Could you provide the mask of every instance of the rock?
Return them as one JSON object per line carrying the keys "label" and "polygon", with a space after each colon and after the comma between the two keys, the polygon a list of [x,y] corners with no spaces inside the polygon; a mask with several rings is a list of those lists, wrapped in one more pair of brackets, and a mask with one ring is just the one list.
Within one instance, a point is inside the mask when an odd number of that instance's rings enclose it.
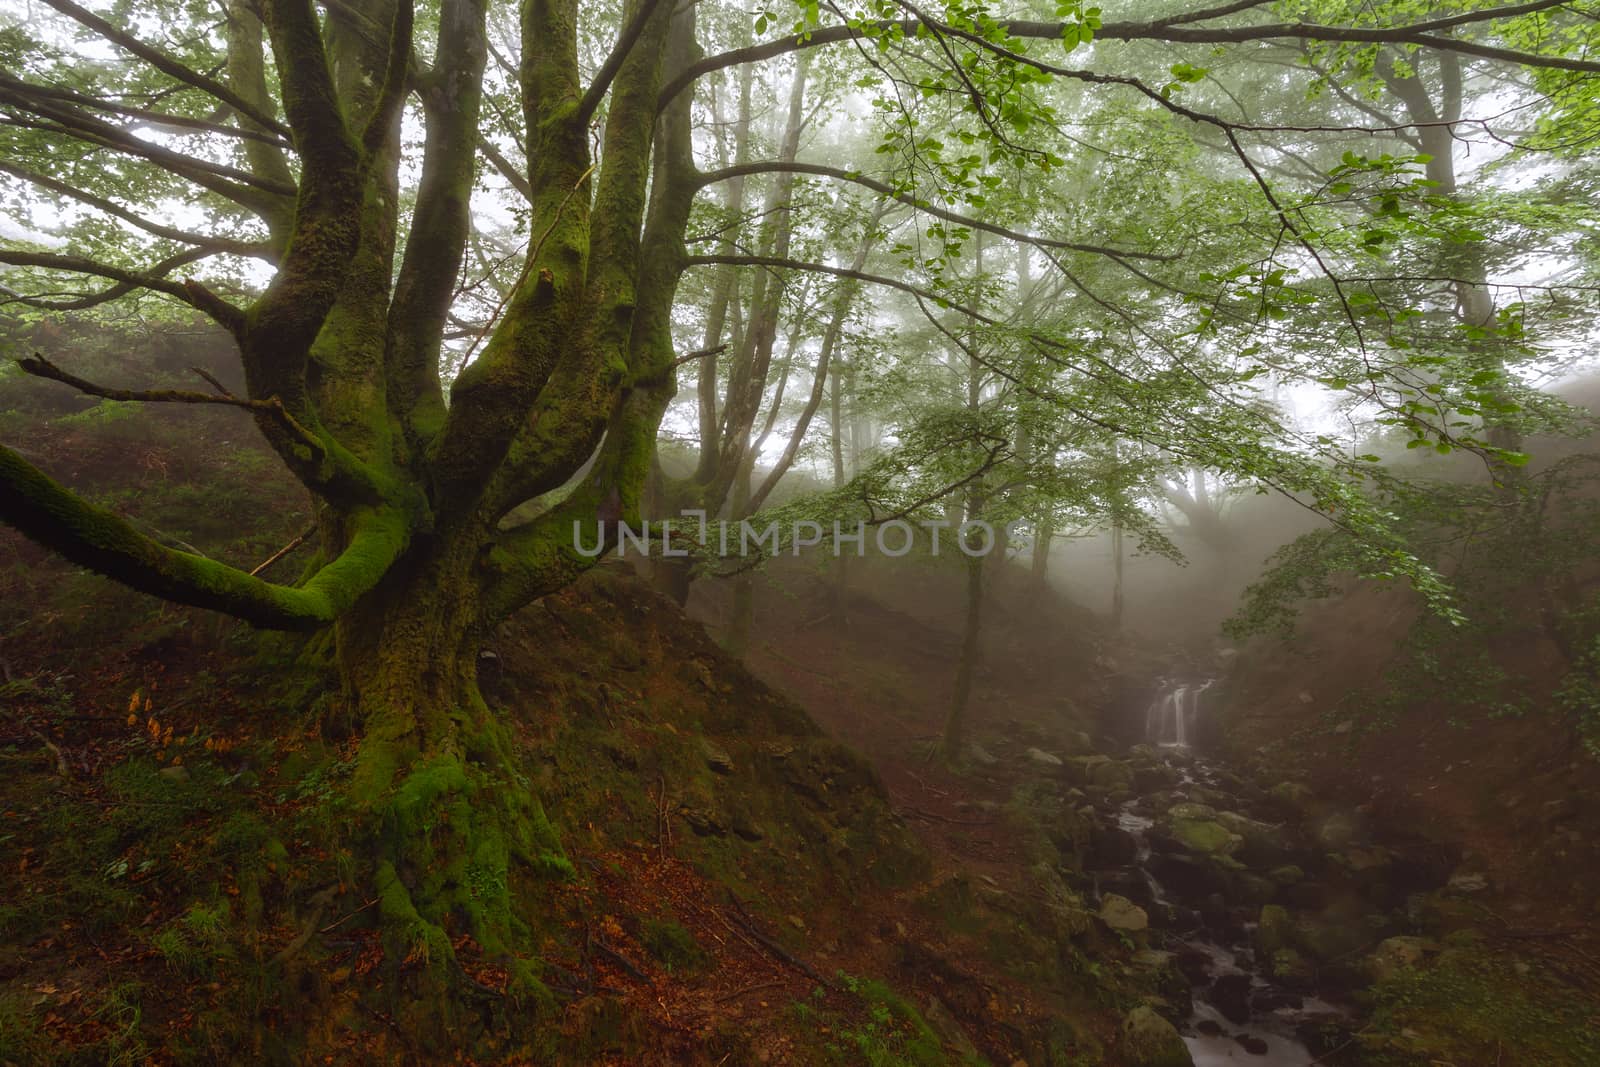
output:
{"label": "rock", "polygon": [[1251,1016],[1250,999],[1251,977],[1246,974],[1226,974],[1217,977],[1211,984],[1209,998],[1211,1002],[1225,1018],[1238,1025],[1246,1024]]}
{"label": "rock", "polygon": [[1253,866],[1268,868],[1281,864],[1290,858],[1292,851],[1288,836],[1281,828],[1232,812],[1223,811],[1217,814],[1214,820],[1231,832],[1240,836],[1244,843],[1238,853],[1241,860]]}
{"label": "rock", "polygon": [[1322,917],[1302,917],[1293,923],[1290,932],[1290,941],[1295,948],[1313,960],[1324,963],[1348,959],[1361,951],[1374,941],[1372,926],[1359,916],[1330,915],[1325,913]]}
{"label": "rock", "polygon": [[1064,766],[1064,762],[1060,757],[1036,747],[1031,747],[1026,750],[1026,757],[1034,764],[1046,767],[1058,768]]}
{"label": "rock", "polygon": [[1249,1034],[1238,1034],[1235,1038],[1238,1044],[1248,1053],[1254,1055],[1265,1055],[1269,1050],[1269,1046],[1266,1040]]}
{"label": "rock", "polygon": [[1225,877],[1213,867],[1196,859],[1178,854],[1163,854],[1152,858],[1149,869],[1158,882],[1180,900],[1191,901],[1200,900],[1227,887]]}
{"label": "rock", "polygon": [[1095,827],[1090,834],[1091,851],[1096,861],[1102,865],[1112,867],[1126,866],[1134,863],[1137,857],[1138,841],[1132,833],[1115,826]]}
{"label": "rock", "polygon": [[1270,903],[1276,898],[1279,886],[1270,879],[1244,870],[1233,875],[1229,879],[1228,897],[1230,901],[1243,906],[1256,907]]}
{"label": "rock", "polygon": [[1292,948],[1281,948],[1271,954],[1267,961],[1270,974],[1287,987],[1309,990],[1316,982],[1316,969],[1312,964]]}
{"label": "rock", "polygon": [[1385,939],[1363,962],[1363,974],[1373,983],[1381,982],[1415,966],[1421,962],[1425,955],[1425,942],[1420,938],[1409,936],[1396,936]]}
{"label": "rock", "polygon": [[1288,887],[1296,885],[1305,880],[1305,873],[1298,865],[1289,864],[1275,868],[1269,872],[1268,877],[1279,886]]}
{"label": "rock", "polygon": [[1262,908],[1258,918],[1254,941],[1258,953],[1264,958],[1270,958],[1278,949],[1287,947],[1292,926],[1292,919],[1287,909],[1281,905],[1268,905]]}
{"label": "rock", "polygon": [[1361,831],[1360,823],[1355,816],[1344,812],[1335,812],[1321,821],[1316,828],[1316,838],[1327,850],[1334,851],[1342,849],[1356,840]]}
{"label": "rock", "polygon": [[1211,1037],[1220,1037],[1224,1035],[1224,1030],[1221,1024],[1211,1019],[1202,1019],[1196,1023],[1196,1028],[1197,1032],[1204,1036]]}
{"label": "rock", "polygon": [[1109,760],[1092,768],[1090,772],[1090,785],[1105,789],[1113,793],[1131,790],[1133,781],[1133,773],[1130,763]]}
{"label": "rock", "polygon": [[930,995],[924,1007],[924,1017],[948,1049],[956,1054],[957,1059],[969,1062],[979,1062],[983,1059],[969,1036],[954,1016],[939,998]]}
{"label": "rock", "polygon": [[1170,829],[1174,837],[1190,851],[1208,855],[1230,855],[1243,846],[1243,838],[1227,829],[1219,823],[1208,820],[1177,818],[1172,821]]}
{"label": "rock", "polygon": [[719,813],[707,806],[698,806],[688,803],[679,805],[678,813],[698,836],[725,836],[729,828]]}
{"label": "rock", "polygon": [[731,756],[723,749],[706,739],[702,739],[701,744],[702,752],[708,768],[717,773],[725,775],[733,773],[735,766]]}
{"label": "rock", "polygon": [[1285,781],[1274,786],[1267,792],[1271,801],[1287,814],[1301,816],[1309,814],[1316,806],[1315,794],[1306,786],[1300,783]]}
{"label": "rock", "polygon": [[1167,809],[1167,815],[1173,819],[1182,819],[1199,821],[1213,819],[1217,814],[1216,809],[1208,805],[1200,803],[1186,801],[1174,804]]}
{"label": "rock", "polygon": [[1090,783],[1094,769],[1102,764],[1111,762],[1109,757],[1102,754],[1087,755],[1071,757],[1065,761],[1069,778],[1078,785],[1084,786]]}
{"label": "rock", "polygon": [[1114,930],[1134,932],[1147,929],[1149,924],[1146,911],[1126,898],[1116,894],[1105,894],[1102,899],[1098,917],[1108,927]]}
{"label": "rock", "polygon": [[1173,1025],[1147,1006],[1141,1006],[1130,1012],[1124,1019],[1121,1026],[1122,1035],[1118,1046],[1122,1061],[1130,1067],[1193,1067],[1193,1059],[1186,1045]]}
{"label": "rock", "polygon": [[1205,983],[1215,962],[1210,954],[1194,949],[1185,949],[1176,954],[1174,962],[1176,967],[1193,986]]}
{"label": "rock", "polygon": [[1450,877],[1446,887],[1450,892],[1462,894],[1469,894],[1481,892],[1487,889],[1489,885],[1488,877],[1480,871],[1464,870],[1457,872]]}

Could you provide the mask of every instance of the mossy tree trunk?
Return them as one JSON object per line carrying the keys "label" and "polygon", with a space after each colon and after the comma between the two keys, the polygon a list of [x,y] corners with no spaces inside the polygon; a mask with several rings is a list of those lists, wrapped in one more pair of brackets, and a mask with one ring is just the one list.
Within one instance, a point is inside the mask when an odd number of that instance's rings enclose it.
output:
{"label": "mossy tree trunk", "polygon": [[[300,162],[296,173],[276,146],[251,149],[251,199],[272,229],[277,272],[263,294],[242,309],[195,285],[179,290],[235,335],[249,388],[248,398],[134,394],[125,398],[235,403],[249,410],[273,447],[317,499],[319,562],[297,586],[279,585],[157,542],[59,486],[12,451],[0,447],[0,517],[71,559],[141,590],[281,629],[331,632],[343,718],[356,731],[356,759],[345,798],[352,849],[379,903],[389,964],[406,983],[443,991],[457,982],[453,939],[466,934],[531,984],[530,951],[510,904],[516,882],[566,869],[559,843],[518,765],[507,724],[483,701],[475,667],[484,636],[524,604],[568,584],[600,558],[576,546],[615,543],[617,521],[637,520],[660,418],[676,387],[670,318],[691,204],[700,184],[691,159],[688,93],[662,105],[662,81],[695,58],[694,9],[638,0],[627,7],[614,54],[587,86],[579,76],[576,0],[531,0],[522,7],[521,89],[527,127],[527,195],[533,237],[519,281],[445,401],[439,358],[468,235],[486,51],[486,0],[442,0],[433,63],[417,68],[408,0],[356,0],[346,13],[387,33],[350,32],[345,18],[322,20],[309,0],[230,7],[228,75],[255,126],[285,131]],[[402,240],[398,193],[400,115],[408,95],[420,99],[426,130],[418,195]],[[452,1019],[410,1011],[396,1021],[439,1049],[448,1048]],[[507,527],[506,516],[524,502],[570,483],[588,465],[582,480],[534,520]],[[592,155],[589,126],[605,102],[600,152]],[[268,96],[267,48],[280,94]]]}

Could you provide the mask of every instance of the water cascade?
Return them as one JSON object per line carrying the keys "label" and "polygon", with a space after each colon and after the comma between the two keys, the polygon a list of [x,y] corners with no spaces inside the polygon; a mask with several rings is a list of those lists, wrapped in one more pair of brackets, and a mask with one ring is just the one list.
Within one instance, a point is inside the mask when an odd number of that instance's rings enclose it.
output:
{"label": "water cascade", "polygon": [[[1285,990],[1266,975],[1250,943],[1254,924],[1223,914],[1219,898],[1162,878],[1169,868],[1185,869],[1185,861],[1174,863],[1156,842],[1159,812],[1144,795],[1122,802],[1114,817],[1117,827],[1133,839],[1132,870],[1104,872],[1117,891],[1136,895],[1151,913],[1152,924],[1161,930],[1161,948],[1173,954],[1192,984],[1192,1012],[1179,1026],[1197,1067],[1247,1063],[1273,1067],[1306,1067],[1314,1056],[1296,1036],[1296,1025],[1310,1017],[1339,1013],[1337,1008],[1305,989]],[[1180,682],[1164,680],[1145,714],[1145,739],[1174,772],[1173,796],[1181,800],[1220,796],[1218,769],[1192,749],[1200,733],[1201,697],[1214,683],[1205,679]]]}

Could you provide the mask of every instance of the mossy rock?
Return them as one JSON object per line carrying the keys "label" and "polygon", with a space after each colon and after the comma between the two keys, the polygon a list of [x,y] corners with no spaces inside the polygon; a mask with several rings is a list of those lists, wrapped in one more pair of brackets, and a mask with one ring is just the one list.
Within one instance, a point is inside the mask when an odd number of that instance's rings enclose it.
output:
{"label": "mossy rock", "polygon": [[1182,818],[1175,818],[1169,826],[1173,837],[1190,851],[1208,855],[1230,855],[1243,845],[1243,839],[1216,821]]}
{"label": "mossy rock", "polygon": [[1130,1067],[1193,1067],[1193,1059],[1186,1045],[1174,1026],[1148,1006],[1141,1006],[1128,1013],[1121,1023],[1121,1038],[1118,1045],[1121,1060]]}

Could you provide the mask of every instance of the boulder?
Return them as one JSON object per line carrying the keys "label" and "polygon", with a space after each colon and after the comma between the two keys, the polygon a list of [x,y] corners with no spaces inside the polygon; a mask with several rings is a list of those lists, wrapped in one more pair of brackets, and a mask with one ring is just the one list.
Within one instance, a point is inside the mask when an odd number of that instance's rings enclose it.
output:
{"label": "boulder", "polygon": [[1273,952],[1267,959],[1268,970],[1274,978],[1288,988],[1310,990],[1316,982],[1317,975],[1315,966],[1293,949],[1285,947]]}
{"label": "boulder", "polygon": [[1130,1067],[1193,1067],[1193,1060],[1187,1046],[1173,1025],[1147,1006],[1141,1006],[1128,1013],[1121,1023],[1121,1039],[1118,1046],[1122,1061]]}
{"label": "boulder", "polygon": [[1289,911],[1284,906],[1268,904],[1262,908],[1258,918],[1254,941],[1258,954],[1265,959],[1269,958],[1280,948],[1288,947],[1292,921]]}
{"label": "boulder", "polygon": [[1282,864],[1291,857],[1292,849],[1288,834],[1278,827],[1232,812],[1223,811],[1215,815],[1215,821],[1242,838],[1243,844],[1238,854],[1243,861],[1251,865],[1267,868]]}
{"label": "boulder", "polygon": [[1208,805],[1191,801],[1184,801],[1170,806],[1166,813],[1171,819],[1206,820],[1214,818],[1217,814],[1216,809]]}
{"label": "boulder", "polygon": [[1250,994],[1252,979],[1248,974],[1237,973],[1220,975],[1212,983],[1207,997],[1225,1018],[1237,1025],[1244,1025],[1251,1017]]}
{"label": "boulder", "polygon": [[1334,812],[1319,822],[1315,831],[1316,840],[1328,851],[1340,850],[1353,843],[1361,835],[1361,827],[1357,817],[1346,812]]}
{"label": "boulder", "polygon": [[1186,901],[1197,901],[1226,888],[1226,880],[1223,874],[1208,864],[1194,858],[1178,854],[1163,854],[1152,857],[1149,867],[1151,873],[1166,890],[1178,899]]}
{"label": "boulder", "polygon": [[1364,976],[1372,983],[1378,983],[1417,966],[1425,957],[1425,942],[1420,938],[1409,936],[1396,936],[1385,939],[1364,959],[1362,968]]}
{"label": "boulder", "polygon": [[1104,866],[1113,867],[1132,865],[1137,858],[1138,842],[1132,833],[1115,826],[1098,826],[1092,829],[1090,839],[1091,852],[1096,862]]}
{"label": "boulder", "polygon": [[1172,836],[1191,852],[1209,855],[1227,856],[1237,851],[1244,843],[1243,838],[1229,830],[1218,822],[1202,819],[1179,818],[1173,819],[1170,825]]}
{"label": "boulder", "polygon": [[1267,876],[1276,884],[1283,887],[1289,887],[1297,885],[1305,880],[1305,872],[1298,865],[1288,864],[1272,869]]}
{"label": "boulder", "polygon": [[1058,768],[1064,766],[1064,762],[1060,757],[1036,747],[1031,747],[1026,750],[1026,755],[1029,761],[1036,765],[1049,768]]}
{"label": "boulder", "polygon": [[1306,786],[1297,782],[1283,781],[1268,790],[1268,795],[1271,800],[1285,815],[1303,817],[1310,814],[1316,807],[1315,794]]}
{"label": "boulder", "polygon": [[1131,790],[1133,783],[1133,773],[1131,765],[1125,762],[1108,760],[1093,767],[1090,771],[1089,784],[1106,790],[1113,793]]}
{"label": "boulder", "polygon": [[1112,892],[1103,896],[1098,916],[1105,925],[1114,930],[1130,932],[1143,931],[1149,927],[1148,916],[1145,910],[1126,898]]}

